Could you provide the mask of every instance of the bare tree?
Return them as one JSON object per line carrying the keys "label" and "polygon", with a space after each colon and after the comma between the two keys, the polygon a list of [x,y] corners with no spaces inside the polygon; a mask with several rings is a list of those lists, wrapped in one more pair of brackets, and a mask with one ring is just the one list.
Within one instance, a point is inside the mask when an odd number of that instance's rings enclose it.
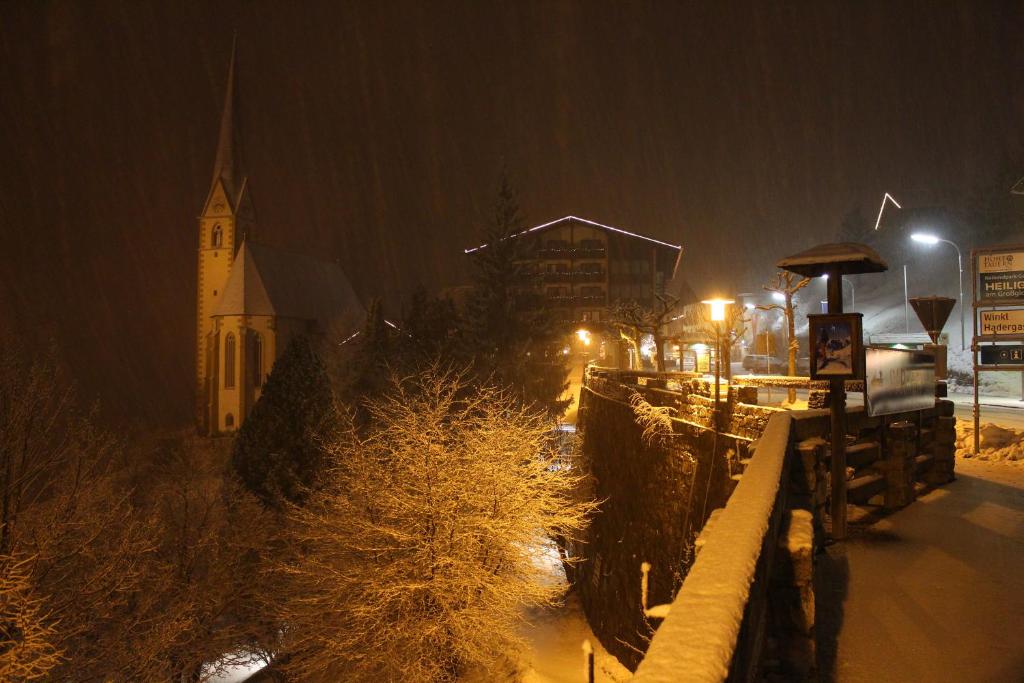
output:
{"label": "bare tree", "polygon": [[687,326],[699,329],[708,340],[715,340],[718,334],[722,334],[721,355],[720,361],[722,376],[731,381],[732,376],[731,367],[731,354],[732,348],[745,333],[748,320],[745,309],[741,306],[730,305],[726,307],[724,321],[716,322],[711,320],[709,312],[706,305],[692,305],[686,307],[684,322]]}
{"label": "bare tree", "polygon": [[119,440],[76,410],[72,391],[53,355],[30,353],[11,342],[0,360],[0,517],[0,680],[30,680],[36,670],[48,680],[103,681],[114,680],[139,681],[200,680],[203,660],[239,649],[239,619],[230,609],[241,601],[243,575],[239,570],[247,553],[231,531],[253,534],[259,512],[237,502],[224,483],[211,480],[196,459],[178,462],[171,458],[136,477],[153,481],[143,491],[133,484],[131,467]]}
{"label": "bare tree", "polygon": [[571,457],[559,454],[549,420],[540,412],[524,408],[505,392],[471,387],[464,373],[440,370],[435,366],[412,376],[393,379],[390,392],[370,404],[371,424],[367,431],[350,429],[326,447],[332,463],[327,483],[303,508],[291,507],[289,537],[296,554],[278,566],[272,577],[281,587],[280,621],[286,624],[284,670],[300,679],[356,680],[451,681],[469,667],[491,670],[518,644],[515,628],[522,607],[556,603],[560,588],[540,579],[542,560],[552,538],[576,539],[594,505],[572,499],[582,478]]}
{"label": "bare tree", "polygon": [[56,645],[58,641],[57,624],[48,612],[44,599],[37,594],[31,582],[30,570],[31,558],[16,560],[10,556],[0,558],[0,641],[3,645],[0,649],[0,680],[20,683],[47,679],[49,674],[61,661],[61,652]]}
{"label": "bare tree", "polygon": [[[775,304],[761,305],[757,307],[762,310],[783,310],[787,323],[788,359],[788,376],[796,376],[796,366],[799,343],[795,333],[795,313],[797,306],[794,299],[794,295],[811,282],[810,278],[805,277],[797,281],[795,274],[789,271],[778,271],[774,282],[762,286],[766,291],[782,294],[784,298],[784,305]],[[790,405],[796,401],[796,389],[791,387],[788,391],[788,398]]]}
{"label": "bare tree", "polygon": [[619,302],[610,311],[608,323],[619,331],[621,338],[630,344],[639,361],[642,337],[648,333],[652,336],[655,347],[654,357],[657,371],[665,372],[664,349],[665,338],[664,334],[667,324],[672,320],[678,305],[678,298],[668,294],[655,294],[650,307],[645,307],[635,301]]}

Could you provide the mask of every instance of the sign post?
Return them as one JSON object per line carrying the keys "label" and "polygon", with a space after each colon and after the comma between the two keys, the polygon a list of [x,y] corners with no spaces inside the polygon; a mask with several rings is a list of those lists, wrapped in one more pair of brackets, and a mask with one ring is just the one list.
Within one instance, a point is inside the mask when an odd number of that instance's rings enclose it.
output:
{"label": "sign post", "polygon": [[1022,373],[1022,387],[1024,387],[1024,302],[1024,245],[1007,245],[972,250],[973,334],[972,346],[974,389],[973,419],[974,425],[974,453],[978,454],[980,447],[980,422],[979,373],[985,371],[1017,371]]}

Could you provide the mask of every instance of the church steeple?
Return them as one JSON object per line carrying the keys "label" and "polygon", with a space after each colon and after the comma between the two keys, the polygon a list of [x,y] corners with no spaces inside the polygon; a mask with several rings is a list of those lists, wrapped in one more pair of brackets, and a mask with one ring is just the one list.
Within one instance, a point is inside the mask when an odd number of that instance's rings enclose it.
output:
{"label": "church steeple", "polygon": [[219,181],[223,182],[226,190],[234,201],[234,194],[238,187],[235,181],[235,156],[236,150],[234,113],[235,83],[235,72],[237,33],[232,38],[232,46],[228,72],[226,89],[220,124],[218,143],[211,186],[211,194]]}
{"label": "church steeple", "polygon": [[215,413],[215,394],[212,384],[221,355],[216,343],[215,323],[212,316],[226,284],[239,247],[254,219],[247,179],[243,173],[239,157],[240,150],[236,100],[236,39],[232,44],[211,185],[198,221],[197,320],[196,357],[197,423],[201,431],[209,433],[211,411]]}

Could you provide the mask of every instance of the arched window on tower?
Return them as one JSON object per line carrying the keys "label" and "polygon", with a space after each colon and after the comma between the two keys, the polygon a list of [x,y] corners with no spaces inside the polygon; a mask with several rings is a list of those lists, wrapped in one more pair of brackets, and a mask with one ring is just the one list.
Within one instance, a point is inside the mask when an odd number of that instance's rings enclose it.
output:
{"label": "arched window on tower", "polygon": [[211,235],[211,246],[214,248],[218,248],[222,246],[223,240],[223,231],[221,225],[218,224],[214,226]]}
{"label": "arched window on tower", "polygon": [[262,337],[259,333],[254,331],[252,335],[251,365],[253,386],[258,388],[262,386],[263,350],[263,342]]}
{"label": "arched window on tower", "polygon": [[236,345],[234,333],[228,333],[225,339],[224,364],[224,388],[234,388],[235,384],[235,365]]}

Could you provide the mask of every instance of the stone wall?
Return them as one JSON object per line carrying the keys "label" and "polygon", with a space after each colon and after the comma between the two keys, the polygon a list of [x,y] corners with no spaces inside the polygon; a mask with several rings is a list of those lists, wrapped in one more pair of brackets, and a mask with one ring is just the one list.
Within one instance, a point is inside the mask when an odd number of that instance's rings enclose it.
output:
{"label": "stone wall", "polygon": [[725,452],[736,444],[720,437],[717,457],[712,453],[716,440],[714,433],[676,421],[674,435],[656,443],[644,444],[631,407],[619,397],[608,397],[583,389],[579,424],[583,437],[583,450],[592,472],[595,496],[603,502],[591,525],[585,544],[577,551],[583,560],[574,571],[577,589],[590,626],[605,648],[632,669],[638,665],[658,621],[645,618],[641,605],[641,562],[651,563],[648,605],[670,603],[693,560],[692,542],[712,510],[725,504],[734,483]]}

